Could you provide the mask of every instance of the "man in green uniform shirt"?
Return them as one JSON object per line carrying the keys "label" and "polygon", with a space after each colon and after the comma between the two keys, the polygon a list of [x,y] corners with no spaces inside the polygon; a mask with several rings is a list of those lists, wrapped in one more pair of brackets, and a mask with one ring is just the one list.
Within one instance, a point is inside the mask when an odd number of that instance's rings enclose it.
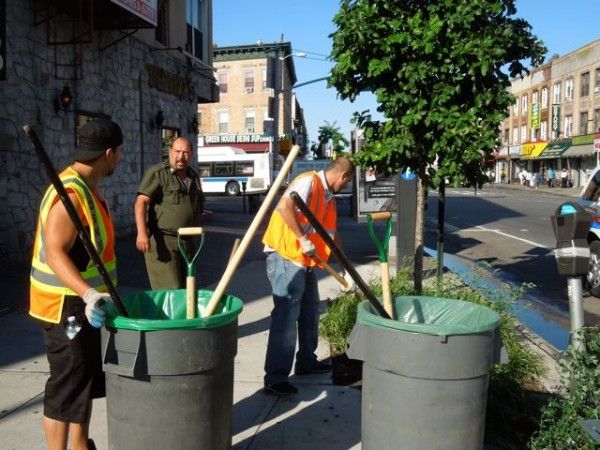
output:
{"label": "man in green uniform shirt", "polygon": [[198,174],[189,167],[193,155],[191,142],[186,138],[181,137],[174,140],[169,151],[169,160],[154,165],[146,171],[139,187],[135,205],[135,216],[137,231],[136,248],[144,253],[147,270],[152,290],[185,288],[186,266],[177,248],[177,230],[181,227],[198,226],[203,209],[204,198]]}

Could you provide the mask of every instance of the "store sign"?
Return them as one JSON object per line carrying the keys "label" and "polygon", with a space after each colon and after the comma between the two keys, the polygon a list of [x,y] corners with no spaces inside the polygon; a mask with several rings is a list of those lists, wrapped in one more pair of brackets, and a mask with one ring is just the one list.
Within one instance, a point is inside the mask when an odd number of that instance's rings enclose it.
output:
{"label": "store sign", "polygon": [[155,27],[157,26],[157,0],[110,0],[115,4],[130,12]]}
{"label": "store sign", "polygon": [[6,80],[6,52],[7,48],[6,41],[6,0],[0,0],[0,80]]}
{"label": "store sign", "polygon": [[540,128],[541,116],[540,104],[538,103],[532,103],[530,112],[529,123],[530,128],[534,129],[538,129]]}
{"label": "store sign", "polygon": [[229,134],[225,135],[206,135],[202,136],[204,144],[220,144],[243,143],[257,143],[268,142],[272,141],[273,137],[268,135],[252,134]]}
{"label": "store sign", "polygon": [[146,68],[148,75],[148,82],[149,86],[156,89],[178,97],[183,100],[196,100],[196,95],[195,86],[188,80],[186,78],[176,74],[171,73],[161,68],[147,64]]}
{"label": "store sign", "polygon": [[560,105],[558,104],[553,104],[552,107],[552,114],[551,131],[554,132],[558,133],[560,130]]}
{"label": "store sign", "polygon": [[596,134],[594,137],[593,146],[594,150],[596,153],[600,153],[600,134]]}

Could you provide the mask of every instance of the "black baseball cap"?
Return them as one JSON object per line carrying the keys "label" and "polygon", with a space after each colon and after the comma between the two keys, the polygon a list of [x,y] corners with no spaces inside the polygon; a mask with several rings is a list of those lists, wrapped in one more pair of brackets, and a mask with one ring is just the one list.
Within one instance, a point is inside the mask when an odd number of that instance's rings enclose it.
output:
{"label": "black baseball cap", "polygon": [[99,118],[87,122],[78,129],[78,146],[73,153],[73,159],[76,161],[91,161],[101,156],[103,152],[110,148],[115,148],[123,143],[123,135],[120,127],[115,123],[107,119]]}

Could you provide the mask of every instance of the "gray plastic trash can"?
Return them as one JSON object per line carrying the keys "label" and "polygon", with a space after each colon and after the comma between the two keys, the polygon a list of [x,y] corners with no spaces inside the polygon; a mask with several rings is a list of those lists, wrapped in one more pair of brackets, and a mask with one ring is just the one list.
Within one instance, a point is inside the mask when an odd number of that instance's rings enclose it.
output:
{"label": "gray plastic trash can", "polygon": [[[185,290],[151,291],[122,297],[130,317],[109,317],[106,329],[102,329],[102,349],[107,392],[107,416],[109,449],[131,450],[168,449],[231,449],[231,417],[233,398],[233,374],[234,358],[237,352],[237,317],[242,309],[242,301],[235,297],[226,296],[217,313],[208,318],[185,319]],[[201,310],[210,298],[211,291],[198,291],[198,306]]]}
{"label": "gray plastic trash can", "polygon": [[499,360],[500,342],[498,327],[500,318],[497,313],[486,307],[463,301],[429,297],[403,296],[394,299],[397,320],[385,319],[375,313],[367,301],[359,304],[356,324],[350,336],[348,356],[364,361],[362,395],[362,450],[402,449],[407,450],[477,450],[483,447],[488,380],[491,365]]}

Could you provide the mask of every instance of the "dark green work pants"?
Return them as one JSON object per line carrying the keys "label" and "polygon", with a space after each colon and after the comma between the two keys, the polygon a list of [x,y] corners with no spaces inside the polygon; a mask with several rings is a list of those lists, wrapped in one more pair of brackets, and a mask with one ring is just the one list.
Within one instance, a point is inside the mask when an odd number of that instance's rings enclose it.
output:
{"label": "dark green work pants", "polygon": [[181,289],[185,288],[186,268],[186,264],[181,255],[177,243],[177,236],[166,235],[159,231],[151,234],[151,248],[149,252],[145,253],[145,262],[150,283],[152,290],[173,289]]}

